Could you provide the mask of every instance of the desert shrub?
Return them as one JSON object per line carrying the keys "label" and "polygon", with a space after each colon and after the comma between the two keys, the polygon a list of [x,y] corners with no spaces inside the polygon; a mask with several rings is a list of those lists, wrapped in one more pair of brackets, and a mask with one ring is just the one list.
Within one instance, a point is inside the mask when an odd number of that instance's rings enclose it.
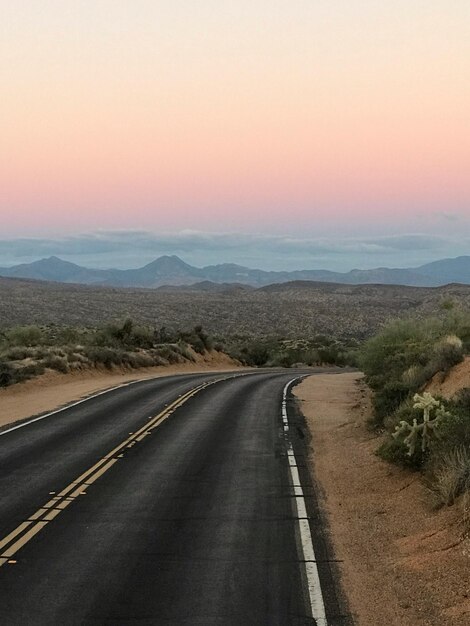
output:
{"label": "desert shrub", "polygon": [[428,450],[424,452],[419,448],[411,458],[408,453],[408,449],[404,443],[403,440],[394,438],[390,434],[380,446],[376,453],[382,459],[405,468],[416,470],[421,469],[429,456]]}
{"label": "desert shrub", "polygon": [[80,352],[77,352],[72,350],[67,353],[67,361],[70,363],[79,363],[84,364],[88,363],[88,359],[85,355]]}
{"label": "desert shrub", "polygon": [[194,354],[193,354],[188,346],[184,344],[180,344],[179,347],[181,355],[187,360],[194,362],[196,361]]}
{"label": "desert shrub", "polygon": [[43,374],[45,370],[43,365],[38,363],[16,368],[7,363],[1,362],[0,365],[0,387],[4,387],[25,381],[35,376]]}
{"label": "desert shrub", "polygon": [[5,333],[6,340],[10,346],[21,346],[30,347],[39,345],[43,340],[43,331],[37,326],[29,325],[31,326],[20,326],[14,327]]}
{"label": "desert shrub", "polygon": [[331,345],[318,348],[318,358],[321,363],[336,365],[345,365],[345,355],[339,347],[334,345]]}
{"label": "desert shrub", "polygon": [[384,328],[382,332],[365,343],[360,351],[359,360],[360,365],[374,389],[379,389],[391,379],[400,380],[404,372],[414,365],[425,365],[429,358],[429,353],[432,343],[419,324],[408,321],[399,320],[391,323]]}
{"label": "desert shrub", "polygon": [[20,361],[29,358],[34,358],[36,355],[36,349],[31,347],[20,346],[16,346],[10,348],[3,352],[3,359],[11,361]]}
{"label": "desert shrub", "polygon": [[306,351],[304,357],[304,361],[308,366],[312,366],[317,365],[320,361],[318,350],[311,348]]}
{"label": "desert shrub", "polygon": [[420,411],[414,407],[414,401],[411,396],[407,396],[399,406],[383,420],[383,424],[389,432],[393,432],[397,426],[402,421],[412,423],[414,419],[420,419]]}
{"label": "desert shrub", "polygon": [[277,352],[266,364],[272,367],[278,367],[289,368],[293,366],[296,361],[295,356],[286,352]]}
{"label": "desert shrub", "polygon": [[42,365],[46,368],[55,370],[62,373],[67,373],[69,370],[66,357],[52,354],[42,361]]}
{"label": "desert shrub", "polygon": [[439,371],[446,372],[462,361],[464,357],[463,350],[463,342],[456,335],[449,335],[440,340],[435,346],[430,361],[428,373],[432,376]]}
{"label": "desert shrub", "polygon": [[77,329],[69,327],[65,327],[58,330],[56,339],[56,343],[63,345],[66,344],[70,344],[78,342],[80,339],[80,333]]}
{"label": "desert shrub", "polygon": [[213,339],[206,333],[201,325],[197,325],[191,331],[178,331],[177,336],[179,341],[187,344],[193,348],[198,354],[203,354],[213,348]]}
{"label": "desert shrub", "polygon": [[461,409],[453,403],[447,403],[447,409],[450,413],[448,417],[440,424],[438,432],[439,436],[438,442],[433,447],[433,454],[438,457],[441,454],[447,452],[460,446],[466,446],[470,451],[470,413],[466,410]]}
{"label": "desert shrub", "polygon": [[402,378],[402,382],[410,389],[420,389],[428,379],[428,374],[426,371],[426,369],[421,366],[417,365],[412,365],[403,373]]}
{"label": "desert shrub", "polygon": [[450,505],[454,503],[457,498],[462,495],[470,493],[470,447],[461,445],[451,449],[440,456],[440,458],[434,465],[430,479],[428,483],[435,502],[436,506]]}
{"label": "desert shrub", "polygon": [[374,418],[370,421],[378,426],[383,425],[387,417],[391,416],[408,397],[410,392],[409,386],[400,380],[392,380],[384,384],[380,390],[376,389],[372,399],[374,411]]}
{"label": "desert shrub", "polygon": [[108,347],[125,349],[142,348],[149,348],[153,347],[155,340],[154,330],[144,326],[136,326],[131,318],[127,318],[122,325],[110,324],[98,330],[90,340],[93,345],[104,347]]}
{"label": "desert shrub", "polygon": [[470,414],[470,387],[465,387],[460,390],[454,398],[454,402],[458,410],[465,411]]}
{"label": "desert shrub", "polygon": [[268,346],[262,343],[258,342],[254,342],[249,345],[244,347],[241,351],[243,360],[246,364],[258,367],[265,365],[270,357],[270,352]]}
{"label": "desert shrub", "polygon": [[43,374],[45,370],[44,366],[40,363],[36,363],[34,364],[30,364],[19,369],[15,371],[16,377],[16,382],[21,382],[19,381],[27,380],[33,377]]}
{"label": "desert shrub", "polygon": [[122,353],[114,349],[103,347],[94,346],[87,348],[85,352],[86,356],[95,366],[102,365],[110,370],[114,366],[118,366],[123,364]]}
{"label": "desert shrub", "polygon": [[153,330],[147,327],[141,326],[135,326],[132,333],[129,338],[129,343],[131,347],[146,349],[151,348],[154,344],[154,335]]}
{"label": "desert shrub", "polygon": [[14,373],[15,371],[10,364],[4,362],[0,362],[0,387],[6,387],[14,383]]}
{"label": "desert shrub", "polygon": [[360,352],[358,348],[348,348],[345,352],[345,364],[351,367],[358,368],[360,367],[359,359],[360,361]]}
{"label": "desert shrub", "polygon": [[181,354],[177,351],[170,345],[164,345],[158,347],[155,351],[156,355],[162,358],[167,363],[173,364],[182,362],[184,359]]}
{"label": "desert shrub", "polygon": [[206,350],[206,347],[203,340],[200,337],[196,336],[190,341],[192,347],[195,351],[196,352],[200,354],[204,354]]}
{"label": "desert shrub", "polygon": [[167,361],[160,356],[156,354],[153,354],[152,357],[154,366],[165,366],[167,363]]}
{"label": "desert shrub", "polygon": [[144,367],[152,367],[155,363],[154,359],[149,355],[144,353],[134,352],[125,352],[120,355],[121,362],[124,366],[129,368],[136,369]]}
{"label": "desert shrub", "polygon": [[209,335],[206,333],[201,325],[197,325],[194,329],[194,332],[197,336],[202,342],[203,343],[206,350],[211,350],[213,346],[213,342]]}

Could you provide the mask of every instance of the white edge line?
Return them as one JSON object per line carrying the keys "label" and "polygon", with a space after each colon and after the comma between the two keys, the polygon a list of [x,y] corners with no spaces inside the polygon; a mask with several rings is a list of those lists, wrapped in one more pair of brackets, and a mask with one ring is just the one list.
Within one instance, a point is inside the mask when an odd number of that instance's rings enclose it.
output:
{"label": "white edge line", "polygon": [[[302,489],[295,456],[291,440],[287,440],[288,449],[289,467],[291,478],[295,493],[295,503],[297,514],[298,525],[305,567],[310,605],[313,619],[315,620],[317,626],[328,626],[326,616],[325,606],[321,588],[321,584],[319,575],[307,513],[305,501],[302,493]],[[297,381],[300,377],[296,377],[285,385],[283,392],[282,409],[282,417],[285,425],[284,429],[287,434],[288,431],[287,404],[287,396],[289,389],[293,383]]]}
{"label": "white edge line", "polygon": [[[174,375],[169,375],[167,376],[158,376],[146,379],[146,378],[123,383],[114,387],[104,390],[82,399],[45,414],[23,422],[0,432],[0,437],[14,431],[62,412],[104,395],[125,387],[144,382],[153,381],[159,379],[169,378]],[[236,374],[233,377],[241,376],[245,374]],[[232,377],[231,375],[226,378]]]}

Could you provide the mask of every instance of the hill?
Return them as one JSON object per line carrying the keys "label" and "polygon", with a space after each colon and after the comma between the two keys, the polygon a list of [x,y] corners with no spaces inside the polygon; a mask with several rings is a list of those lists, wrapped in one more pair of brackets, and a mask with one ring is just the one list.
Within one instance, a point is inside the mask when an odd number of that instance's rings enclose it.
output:
{"label": "hill", "polygon": [[18,265],[8,268],[0,268],[0,277],[26,278],[58,282],[120,287],[157,288],[163,286],[182,286],[200,283],[229,284],[233,283],[256,287],[294,281],[309,281],[348,284],[377,284],[431,287],[454,283],[470,284],[470,256],[441,260],[416,268],[379,268],[367,270],[354,269],[346,273],[334,272],[327,270],[266,271],[233,264],[219,264],[199,268],[186,263],[177,256],[163,256],[140,268],[127,270],[107,269],[103,270],[86,268],[60,259],[54,256],[27,264]]}
{"label": "hill", "polygon": [[376,332],[387,319],[411,315],[424,317],[442,310],[443,303],[451,301],[470,307],[470,286],[454,285],[437,288],[422,288],[380,285],[344,285],[327,283],[297,282],[275,285],[258,289],[251,289],[228,286],[219,290],[207,286],[164,289],[127,289],[0,278],[0,319],[3,327],[19,324],[49,324],[81,326],[96,326],[108,321],[120,321],[130,315],[134,320],[171,328],[190,328],[201,323],[208,332],[224,336],[243,335],[265,336],[275,334],[285,337],[310,337],[319,334],[348,338],[364,338]]}

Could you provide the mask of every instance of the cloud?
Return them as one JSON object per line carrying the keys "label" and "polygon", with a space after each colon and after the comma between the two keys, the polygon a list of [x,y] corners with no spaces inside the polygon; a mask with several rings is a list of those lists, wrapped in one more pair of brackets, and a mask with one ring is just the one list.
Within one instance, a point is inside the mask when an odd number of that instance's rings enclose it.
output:
{"label": "cloud", "polygon": [[462,216],[456,213],[442,212],[437,212],[435,215],[442,220],[446,221],[447,222],[459,222],[463,220]]}
{"label": "cloud", "polygon": [[208,232],[185,230],[173,233],[157,233],[141,230],[120,230],[116,231],[101,231],[57,238],[24,238],[0,240],[0,265],[6,266],[54,255],[91,267],[138,267],[163,254],[175,254],[196,265],[232,262],[268,269],[322,268],[347,270],[356,267],[367,268],[385,264],[398,267],[417,265],[446,256],[455,256],[468,252],[470,241],[468,237],[456,238],[425,234],[409,234],[374,237],[339,238],[307,238],[267,234]]}

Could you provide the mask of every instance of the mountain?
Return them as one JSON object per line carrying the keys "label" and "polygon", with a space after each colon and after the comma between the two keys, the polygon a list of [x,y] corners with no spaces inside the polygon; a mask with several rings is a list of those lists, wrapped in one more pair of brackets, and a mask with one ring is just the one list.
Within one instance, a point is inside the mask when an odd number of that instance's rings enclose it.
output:
{"label": "mountain", "polygon": [[186,263],[176,256],[163,256],[141,268],[128,270],[107,270],[107,276],[102,285],[125,287],[142,287],[153,288],[165,285],[180,286],[191,284],[202,281],[206,278],[201,270]]}
{"label": "mountain", "polygon": [[186,263],[176,255],[161,257],[141,268],[125,270],[110,269],[106,270],[90,269],[62,260],[54,256],[27,264],[18,265],[8,268],[0,268],[0,276],[41,280],[56,282],[73,283],[114,287],[131,287],[154,288],[169,286],[176,287],[203,284],[206,290],[215,289],[209,285],[224,285],[233,284],[257,287],[293,281],[310,281],[349,284],[380,284],[431,287],[454,283],[470,284],[470,256],[464,256],[452,259],[445,259],[414,268],[379,268],[368,270],[355,269],[345,273],[334,272],[326,270],[270,271],[249,268],[235,264],[221,264],[197,268]]}
{"label": "mountain", "polygon": [[7,268],[0,268],[0,275],[13,278],[26,278],[57,282],[90,284],[99,283],[104,280],[106,271],[87,269],[73,263],[68,262],[52,255],[51,257],[28,264],[22,264]]}
{"label": "mountain", "polygon": [[470,282],[470,256],[461,256],[456,258],[445,259],[427,264],[422,266],[416,270],[420,275],[427,276],[440,284],[457,283],[463,283],[465,284]]}

